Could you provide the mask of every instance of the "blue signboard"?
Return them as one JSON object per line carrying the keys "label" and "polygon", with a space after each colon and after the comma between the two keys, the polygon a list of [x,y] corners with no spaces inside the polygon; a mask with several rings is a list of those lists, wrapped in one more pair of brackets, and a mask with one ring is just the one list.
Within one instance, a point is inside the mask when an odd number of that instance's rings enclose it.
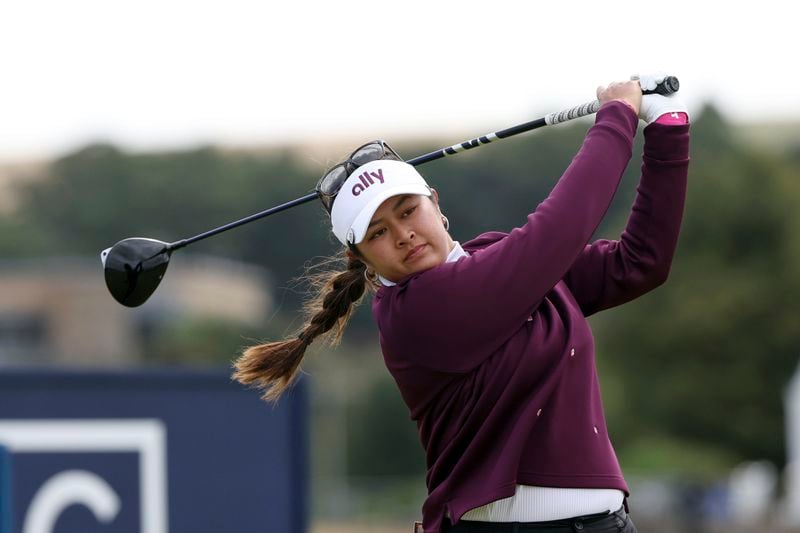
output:
{"label": "blue signboard", "polygon": [[0,372],[0,444],[8,453],[0,453],[0,533],[4,533],[3,519],[14,533],[169,533],[270,532],[299,533],[306,531],[307,441],[307,398],[302,381],[273,407],[260,400],[257,393],[231,382],[227,371],[92,372],[16,371]]}
{"label": "blue signboard", "polygon": [[4,446],[0,445],[0,533],[12,533],[11,514],[11,506],[12,508],[10,481],[11,477],[10,464],[10,454]]}

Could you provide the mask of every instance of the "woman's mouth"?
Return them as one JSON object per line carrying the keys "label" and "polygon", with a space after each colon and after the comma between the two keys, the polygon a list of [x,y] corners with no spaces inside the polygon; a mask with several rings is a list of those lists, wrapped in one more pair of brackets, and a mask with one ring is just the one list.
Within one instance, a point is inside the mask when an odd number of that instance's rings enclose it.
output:
{"label": "woman's mouth", "polygon": [[406,262],[414,259],[420,256],[423,250],[427,245],[425,244],[421,244],[412,249],[408,254],[405,259]]}

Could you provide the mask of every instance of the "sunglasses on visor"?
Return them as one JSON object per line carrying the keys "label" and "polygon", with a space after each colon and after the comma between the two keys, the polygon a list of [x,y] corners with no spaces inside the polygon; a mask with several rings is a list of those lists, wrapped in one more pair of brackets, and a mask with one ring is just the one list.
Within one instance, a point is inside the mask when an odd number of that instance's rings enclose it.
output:
{"label": "sunglasses on visor", "polygon": [[344,183],[357,167],[373,161],[386,159],[404,161],[388,144],[381,140],[377,140],[365,144],[358,148],[344,161],[329,169],[321,178],[316,187],[316,192],[329,214],[335,198]]}

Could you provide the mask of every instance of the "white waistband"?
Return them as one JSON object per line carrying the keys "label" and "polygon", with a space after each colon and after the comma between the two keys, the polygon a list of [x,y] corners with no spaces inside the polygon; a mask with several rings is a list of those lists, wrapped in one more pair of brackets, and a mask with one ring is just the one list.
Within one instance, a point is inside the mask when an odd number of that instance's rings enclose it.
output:
{"label": "white waistband", "polygon": [[514,495],[470,510],[461,517],[462,520],[493,522],[531,522],[556,520],[597,513],[617,511],[623,505],[624,493],[616,489],[588,489],[544,487],[525,485],[517,485]]}

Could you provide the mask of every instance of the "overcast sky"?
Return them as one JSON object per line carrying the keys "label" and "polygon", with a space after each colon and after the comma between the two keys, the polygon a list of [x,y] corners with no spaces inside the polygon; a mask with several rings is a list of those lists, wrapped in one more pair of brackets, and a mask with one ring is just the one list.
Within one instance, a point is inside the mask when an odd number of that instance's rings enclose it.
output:
{"label": "overcast sky", "polygon": [[800,119],[799,75],[796,67],[798,44],[797,18],[784,1],[748,2],[749,10],[731,10],[732,3],[689,1],[655,2],[543,2],[331,1],[145,0],[123,2],[112,0],[8,0],[0,8],[0,54],[3,78],[0,94],[0,161],[55,156],[93,141],[106,140],[134,150],[182,148],[200,143],[255,145],[288,142],[358,142],[363,139],[454,135],[453,142],[525,121],[593,99],[596,85],[627,78],[633,73],[664,69],[679,76],[685,101],[693,111],[705,100],[714,100],[731,119],[745,121],[762,117],[771,120]]}

